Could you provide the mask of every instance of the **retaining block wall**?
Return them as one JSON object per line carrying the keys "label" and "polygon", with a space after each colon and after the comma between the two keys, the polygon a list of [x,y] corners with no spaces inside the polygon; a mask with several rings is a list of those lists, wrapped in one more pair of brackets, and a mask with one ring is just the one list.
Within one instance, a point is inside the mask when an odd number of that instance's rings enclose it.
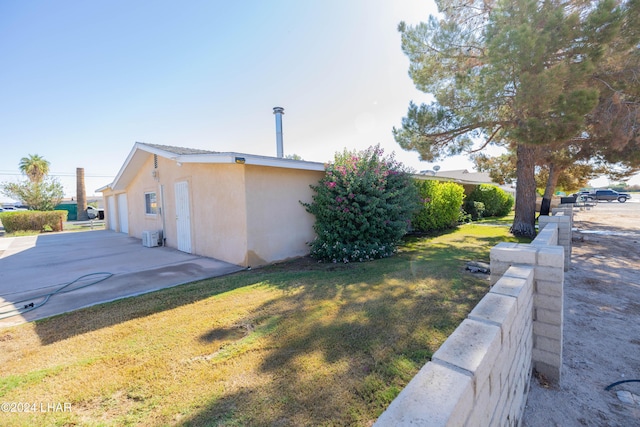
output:
{"label": "retaining block wall", "polygon": [[519,426],[526,402],[532,369],[536,369],[554,383],[560,382],[562,361],[563,285],[567,246],[557,246],[567,231],[569,235],[568,244],[570,253],[571,212],[561,211],[553,215],[569,219],[543,220],[537,238],[530,244],[502,243],[491,249],[491,289],[459,326],[377,420],[375,426],[488,426]]}
{"label": "retaining block wall", "polygon": [[564,260],[565,250],[562,246],[547,246],[557,240],[558,230],[557,224],[549,223],[539,233],[536,239],[530,244],[500,243],[491,249],[491,283],[499,281],[503,274],[513,265],[530,266],[534,271],[534,289],[533,310],[531,314],[533,321],[533,348],[532,357],[533,367],[550,381],[556,383],[560,382],[562,362],[563,289],[565,264]]}
{"label": "retaining block wall", "polygon": [[539,229],[544,230],[545,226],[550,223],[554,223],[558,225],[558,239],[556,244],[564,247],[565,253],[565,265],[564,271],[568,271],[571,264],[572,240],[573,216],[572,207],[565,208],[563,207],[552,209],[553,215],[547,216],[540,216],[538,219]]}

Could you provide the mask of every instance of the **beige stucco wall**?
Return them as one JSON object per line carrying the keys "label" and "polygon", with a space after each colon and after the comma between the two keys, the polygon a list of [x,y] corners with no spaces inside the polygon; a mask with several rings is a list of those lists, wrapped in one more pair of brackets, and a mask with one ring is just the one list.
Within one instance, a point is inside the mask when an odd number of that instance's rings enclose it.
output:
{"label": "beige stucco wall", "polygon": [[[153,157],[151,156],[139,171],[135,178],[126,189],[127,199],[127,205],[129,216],[129,235],[140,239],[144,230],[158,230],[162,229],[162,219],[159,214],[153,215],[145,215],[145,192],[156,192],[158,199],[158,204],[160,204],[159,195],[159,182],[151,175],[154,170],[153,163]],[[159,167],[158,174],[161,174]]]}
{"label": "beige stucco wall", "polygon": [[[191,223],[191,253],[214,258],[240,265],[244,261],[246,252],[246,217],[243,191],[244,175],[242,166],[233,164],[206,164],[184,163],[179,167],[174,160],[158,157],[158,168],[154,169],[153,157],[151,156],[127,188],[130,215],[129,234],[140,239],[144,230],[164,230],[165,244],[170,247],[177,248],[176,200],[175,183],[187,181],[189,189],[189,207]],[[145,215],[144,192],[156,191],[161,212],[157,215]],[[155,179],[152,174],[153,170],[157,171]]]}
{"label": "beige stucco wall", "polygon": [[246,182],[248,246],[246,265],[259,265],[307,254],[309,250],[307,243],[314,239],[315,235],[313,228],[315,217],[307,212],[301,202],[311,202],[313,193],[309,185],[316,185],[325,173],[321,171],[314,171],[255,166],[246,166],[245,182]]}
{"label": "beige stucco wall", "polygon": [[[170,247],[177,247],[175,183],[188,181],[191,223],[191,253],[214,258],[242,266],[256,266],[307,254],[310,250],[306,243],[314,238],[313,225],[314,217],[306,212],[300,201],[309,202],[313,193],[309,185],[318,183],[325,172],[299,170],[238,164],[214,164],[184,163],[179,167],[174,160],[158,157],[158,166],[155,170],[152,154],[146,161],[124,191],[127,195],[129,235],[140,239],[144,230],[164,230],[165,244]],[[145,192],[156,191],[160,213],[156,215],[145,215]],[[102,193],[105,198],[124,192],[106,190]],[[120,231],[119,224],[112,229]],[[117,212],[112,217],[117,220]],[[111,215],[106,212],[105,219]]]}
{"label": "beige stucco wall", "polygon": [[[192,218],[192,246],[195,254],[211,257],[235,264],[242,265],[245,258],[247,248],[246,235],[246,208],[244,200],[244,173],[242,165],[228,164],[185,164],[181,167],[189,171],[190,193]],[[167,198],[167,205],[175,210],[175,194],[172,187],[171,194],[171,199]],[[175,220],[173,224],[175,236]]]}

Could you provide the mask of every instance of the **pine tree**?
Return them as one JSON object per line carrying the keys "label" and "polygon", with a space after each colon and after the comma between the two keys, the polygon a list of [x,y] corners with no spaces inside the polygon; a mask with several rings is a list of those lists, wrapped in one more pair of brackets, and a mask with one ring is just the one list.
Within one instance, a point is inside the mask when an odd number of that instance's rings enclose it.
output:
{"label": "pine tree", "polygon": [[471,151],[475,142],[481,141],[480,150],[491,144],[510,147],[517,157],[516,215],[511,230],[514,235],[535,237],[535,169],[538,146],[549,152],[582,134],[590,124],[590,118],[600,102],[601,88],[593,83],[594,74],[610,55],[629,50],[629,43],[620,43],[623,32],[632,33],[631,27],[625,24],[633,10],[637,10],[638,0],[627,2],[604,0],[597,2],[572,2],[523,0],[473,1],[441,0],[436,2],[441,15],[412,28],[401,23],[402,47],[410,60],[410,74],[417,88],[433,96],[433,102],[417,106],[412,102],[400,129],[394,129],[394,138],[405,149],[418,151],[424,160],[432,161],[439,158]]}

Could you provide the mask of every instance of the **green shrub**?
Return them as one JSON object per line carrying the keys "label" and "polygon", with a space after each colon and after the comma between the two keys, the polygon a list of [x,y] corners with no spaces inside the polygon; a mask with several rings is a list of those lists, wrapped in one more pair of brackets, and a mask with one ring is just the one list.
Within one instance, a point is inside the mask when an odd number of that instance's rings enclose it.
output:
{"label": "green shrub", "polygon": [[468,213],[461,207],[459,212],[458,223],[461,224],[469,223],[473,221],[472,215]]}
{"label": "green shrub", "polygon": [[427,232],[446,229],[455,227],[459,223],[460,211],[464,197],[464,189],[461,185],[450,182],[442,182],[434,180],[416,180],[415,184],[418,189],[421,202],[421,209],[413,216],[412,223],[414,230],[423,232]]}
{"label": "green shrub", "polygon": [[340,262],[363,261],[390,256],[396,252],[397,245],[406,232],[412,216],[417,207],[418,196],[409,174],[402,164],[396,161],[392,156],[383,158],[381,149],[377,145],[361,152],[350,152],[336,153],[334,161],[326,166],[326,173],[317,186],[311,186],[315,193],[312,204],[304,203],[305,209],[316,217],[314,228],[318,237],[311,243],[311,255],[323,261]]}
{"label": "green shrub", "polygon": [[[472,215],[475,219],[483,217],[491,217],[507,215],[513,207],[514,203],[514,198],[509,194],[495,185],[485,184],[479,184],[467,197],[465,203],[465,210]],[[479,205],[474,205],[475,202],[481,202],[485,210],[481,213],[478,211]]]}
{"label": "green shrub", "polygon": [[7,233],[11,233],[19,231],[63,231],[63,224],[67,217],[68,212],[64,210],[57,210],[55,211],[24,211],[4,212],[0,214],[0,219]]}
{"label": "green shrub", "polygon": [[472,220],[477,220],[484,217],[485,210],[485,206],[483,202],[472,201],[465,203],[465,210],[470,216]]}

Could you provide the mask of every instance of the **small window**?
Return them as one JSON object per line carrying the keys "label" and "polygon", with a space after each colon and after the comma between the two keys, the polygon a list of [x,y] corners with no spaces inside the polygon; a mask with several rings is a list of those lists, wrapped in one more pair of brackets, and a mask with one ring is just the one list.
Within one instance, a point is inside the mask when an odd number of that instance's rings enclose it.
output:
{"label": "small window", "polygon": [[145,194],[145,213],[151,215],[153,215],[157,214],[157,202],[156,193],[154,192],[148,192],[146,193]]}

